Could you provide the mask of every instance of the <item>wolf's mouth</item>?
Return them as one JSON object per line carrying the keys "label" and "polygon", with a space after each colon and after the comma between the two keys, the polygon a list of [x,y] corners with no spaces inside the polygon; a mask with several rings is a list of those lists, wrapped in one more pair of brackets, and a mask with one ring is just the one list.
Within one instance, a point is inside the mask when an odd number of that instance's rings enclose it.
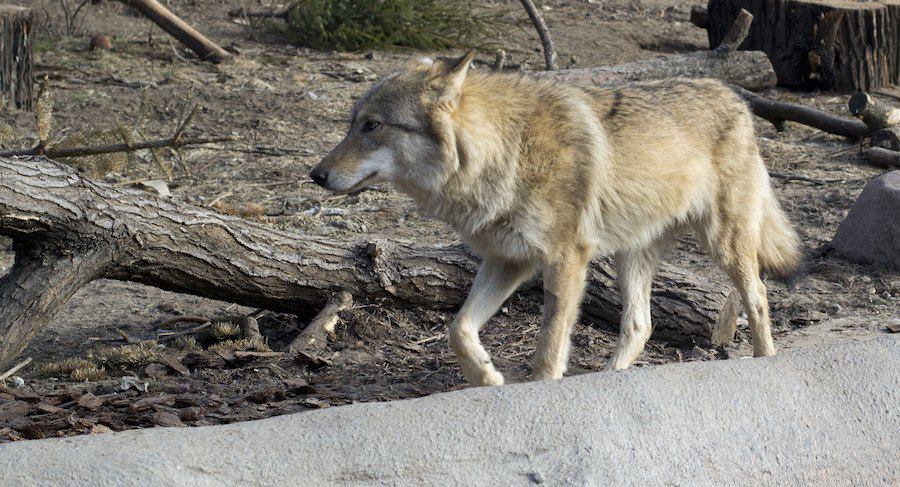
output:
{"label": "wolf's mouth", "polygon": [[344,191],[338,192],[343,194],[352,193],[359,191],[365,188],[368,183],[378,176],[378,171],[374,171],[368,175],[361,180],[350,188]]}

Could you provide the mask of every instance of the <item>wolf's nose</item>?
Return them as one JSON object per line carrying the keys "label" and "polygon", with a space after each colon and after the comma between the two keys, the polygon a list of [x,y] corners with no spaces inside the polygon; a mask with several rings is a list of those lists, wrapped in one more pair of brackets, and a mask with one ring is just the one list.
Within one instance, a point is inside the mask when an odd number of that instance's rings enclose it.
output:
{"label": "wolf's nose", "polygon": [[327,181],[328,177],[328,172],[320,168],[316,168],[311,171],[310,176],[313,181],[317,184],[324,187]]}

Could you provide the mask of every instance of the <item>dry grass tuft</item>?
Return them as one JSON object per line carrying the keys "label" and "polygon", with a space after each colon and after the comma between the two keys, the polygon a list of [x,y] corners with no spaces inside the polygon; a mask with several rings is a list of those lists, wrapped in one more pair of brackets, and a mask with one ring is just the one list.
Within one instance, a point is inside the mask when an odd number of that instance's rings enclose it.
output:
{"label": "dry grass tuft", "polygon": [[79,382],[86,381],[94,381],[106,378],[106,369],[100,367],[92,361],[80,358],[71,358],[57,362],[50,362],[39,365],[36,370],[38,374],[44,377],[55,377],[59,378],[66,377]]}
{"label": "dry grass tuft", "polygon": [[212,345],[207,348],[211,351],[221,350],[238,351],[249,351],[268,352],[272,351],[264,341],[265,340],[258,338],[246,338],[235,340],[227,340]]}
{"label": "dry grass tuft", "polygon": [[194,336],[181,336],[172,341],[172,346],[175,348],[188,351],[197,351],[202,350],[202,348]]}
{"label": "dry grass tuft", "polygon": [[159,353],[157,345],[155,341],[147,341],[139,344],[119,346],[115,347],[100,347],[89,352],[87,358],[99,364],[115,369],[123,370],[142,367],[157,360]]}

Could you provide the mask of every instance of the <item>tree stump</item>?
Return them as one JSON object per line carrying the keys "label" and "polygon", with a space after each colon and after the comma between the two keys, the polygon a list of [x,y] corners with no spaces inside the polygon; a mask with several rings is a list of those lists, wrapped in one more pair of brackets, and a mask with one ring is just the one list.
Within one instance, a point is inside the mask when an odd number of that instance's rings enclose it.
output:
{"label": "tree stump", "polygon": [[17,108],[31,110],[33,101],[33,46],[34,40],[32,31],[34,17],[32,9],[10,5],[0,5],[0,96],[5,96],[9,102],[13,102]]}
{"label": "tree stump", "polygon": [[707,26],[708,38],[712,47],[719,44],[742,8],[753,14],[754,22],[740,49],[763,51],[770,57],[780,85],[801,88],[817,88],[841,91],[872,90],[883,86],[900,83],[900,3],[890,0],[884,2],[821,0],[709,0]]}

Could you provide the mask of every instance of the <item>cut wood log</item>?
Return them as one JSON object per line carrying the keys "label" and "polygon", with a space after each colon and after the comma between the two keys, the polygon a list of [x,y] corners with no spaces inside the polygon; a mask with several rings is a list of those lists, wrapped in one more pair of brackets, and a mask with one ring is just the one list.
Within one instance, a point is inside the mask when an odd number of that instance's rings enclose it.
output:
{"label": "cut wood log", "polygon": [[788,87],[818,88],[843,91],[870,90],[900,82],[900,4],[893,1],[846,2],[834,0],[710,0],[708,4],[707,29],[710,46],[716,46],[721,42],[742,8],[748,10],[756,18],[742,49],[766,52],[772,61],[780,84]]}
{"label": "cut wood log", "polygon": [[135,9],[152,21],[166,32],[174,37],[194,52],[202,60],[218,63],[230,58],[230,54],[189,25],[156,0],[118,0]]}
{"label": "cut wood log", "polygon": [[[105,278],[137,282],[170,290],[310,317],[320,309],[331,291],[346,290],[359,300],[376,301],[388,306],[454,309],[462,303],[477,268],[477,260],[461,246],[431,246],[377,238],[342,240],[288,233],[195,206],[174,204],[149,193],[83,179],[74,169],[40,157],[0,158],[0,234],[12,237],[17,255],[13,270],[0,281],[0,369],[11,363],[31,339],[80,287],[94,279]],[[724,289],[681,268],[663,263],[655,283],[653,314],[656,325],[655,336],[679,342],[707,341],[725,298]],[[601,258],[591,264],[583,314],[584,321],[617,328],[620,300],[610,259]],[[521,292],[536,292],[533,283]]]}
{"label": "cut wood log", "polygon": [[872,166],[889,169],[892,168],[900,168],[900,152],[878,147],[873,147],[866,150],[865,154],[868,162]]}
{"label": "cut wood log", "polygon": [[0,5],[0,96],[6,97],[8,102],[12,102],[17,109],[32,110],[34,98],[33,87],[33,46],[35,42],[34,35],[34,15],[32,9],[11,5]]}
{"label": "cut wood log", "polygon": [[859,120],[836,116],[814,108],[796,104],[769,99],[736,86],[732,86],[733,90],[741,96],[749,106],[754,114],[773,123],[780,132],[785,128],[784,121],[791,121],[810,126],[829,133],[853,139],[860,139],[872,135],[871,129]]}
{"label": "cut wood log", "polygon": [[865,124],[873,130],[877,130],[900,124],[900,110],[878,100],[869,94],[864,92],[855,93],[849,100],[848,105],[851,114],[862,120]]}

